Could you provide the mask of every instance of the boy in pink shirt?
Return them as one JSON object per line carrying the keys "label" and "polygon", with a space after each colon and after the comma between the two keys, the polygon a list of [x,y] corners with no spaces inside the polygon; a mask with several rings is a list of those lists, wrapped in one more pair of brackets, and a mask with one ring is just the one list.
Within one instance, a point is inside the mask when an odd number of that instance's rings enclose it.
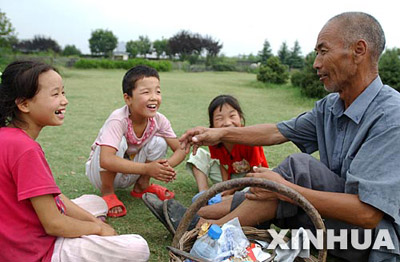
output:
{"label": "boy in pink shirt", "polygon": [[[135,66],[126,73],[123,80],[123,94],[126,105],[112,112],[101,129],[91,148],[91,153],[86,165],[86,174],[93,185],[100,190],[103,198],[107,203],[109,208],[108,217],[119,217],[126,214],[126,209],[122,202],[118,200],[114,192],[114,188],[125,188],[134,185],[131,195],[136,198],[141,198],[144,193],[148,192],[155,193],[161,200],[173,198],[174,194],[166,188],[156,184],[150,184],[150,177],[165,182],[169,182],[175,179],[176,173],[173,168],[181,162],[185,156],[184,151],[180,149],[178,140],[168,119],[158,111],[162,101],[159,74],[155,69],[145,66]],[[170,159],[163,159],[169,146],[174,151]]]}

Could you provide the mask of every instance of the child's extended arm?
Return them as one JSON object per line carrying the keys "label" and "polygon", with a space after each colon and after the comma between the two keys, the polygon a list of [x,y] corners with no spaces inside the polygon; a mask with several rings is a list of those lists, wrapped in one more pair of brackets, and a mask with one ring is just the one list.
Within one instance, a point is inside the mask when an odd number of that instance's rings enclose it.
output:
{"label": "child's extended arm", "polygon": [[109,171],[117,173],[130,174],[134,174],[147,175],[161,181],[168,182],[175,176],[175,172],[173,168],[169,166],[164,165],[165,160],[158,160],[148,163],[140,163],[127,160],[117,156],[116,154],[117,150],[115,148],[107,146],[101,146],[100,159],[100,166],[105,169]]}
{"label": "child's extended arm", "polygon": [[[67,213],[71,211],[71,215],[83,218],[83,220],[74,217],[61,214],[56,205],[53,195],[42,195],[30,199],[32,204],[39,219],[47,234],[55,236],[68,237],[79,237],[83,235],[94,235],[107,236],[116,235],[116,233],[112,227],[98,220],[92,221],[85,220],[87,219],[91,220],[88,215],[75,207],[68,200],[65,204],[67,209]],[[73,210],[68,210],[69,207]],[[65,197],[61,199],[64,200]]]}
{"label": "child's extended arm", "polygon": [[224,166],[222,165],[220,165],[220,169],[222,178],[222,181],[226,181],[229,180],[229,176],[228,172]]}
{"label": "child's extended arm", "polygon": [[181,163],[185,158],[186,154],[184,150],[180,148],[180,144],[178,138],[165,138],[166,141],[168,145],[172,150],[174,152],[172,156],[168,159],[168,163],[169,163],[171,167],[174,167]]}

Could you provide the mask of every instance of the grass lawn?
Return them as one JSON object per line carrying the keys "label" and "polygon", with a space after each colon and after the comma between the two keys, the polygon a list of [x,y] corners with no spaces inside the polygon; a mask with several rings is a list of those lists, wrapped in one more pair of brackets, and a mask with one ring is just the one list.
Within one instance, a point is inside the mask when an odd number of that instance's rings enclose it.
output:
{"label": "grass lawn", "polygon": [[[61,73],[63,77],[69,104],[67,108],[66,120],[63,126],[45,128],[39,137],[38,142],[42,145],[57,182],[64,194],[71,198],[77,197],[83,194],[100,194],[89,182],[85,174],[85,163],[90,151],[90,147],[103,123],[112,111],[124,105],[121,83],[125,70],[80,70],[62,69]],[[208,117],[207,108],[210,101],[219,94],[231,94],[238,98],[244,111],[246,119],[246,125],[261,123],[274,122],[291,118],[312,108],[314,101],[300,96],[299,90],[289,86],[266,86],[256,81],[254,74],[240,73],[197,73],[169,72],[160,74],[163,103],[160,110],[171,122],[174,130],[178,136],[182,135],[186,129],[199,125],[208,126]],[[172,238],[168,232],[148,210],[140,200],[133,199],[129,194],[129,189],[116,191],[118,196],[126,205],[128,213],[125,217],[108,220],[116,229],[119,234],[130,233],[136,233],[142,235],[148,242],[151,252],[150,261],[168,261],[168,254],[165,247],[171,244]],[[191,198],[197,191],[194,179],[187,173],[183,162],[177,167],[178,177],[176,181],[165,186],[175,191],[177,199],[186,205],[190,204]],[[267,159],[271,167],[275,166],[291,153],[299,151],[291,142],[283,145],[264,148]]]}

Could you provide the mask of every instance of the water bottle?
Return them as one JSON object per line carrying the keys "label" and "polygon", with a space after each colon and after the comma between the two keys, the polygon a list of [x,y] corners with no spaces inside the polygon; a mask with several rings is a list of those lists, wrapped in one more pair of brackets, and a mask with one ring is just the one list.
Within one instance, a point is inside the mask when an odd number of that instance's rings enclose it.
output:
{"label": "water bottle", "polygon": [[215,224],[212,224],[207,232],[208,233],[197,239],[192,248],[190,252],[190,254],[199,258],[208,259],[206,260],[214,261],[213,259],[217,257],[219,253],[219,247],[218,240],[220,237],[222,233],[222,228]]}
{"label": "water bottle", "polygon": [[[222,200],[222,194],[220,193],[216,195],[210,199],[209,199],[207,204],[210,205],[216,204],[221,202]],[[192,202],[193,204],[202,194],[206,192],[204,189],[203,191],[201,191],[194,196],[193,195]]]}

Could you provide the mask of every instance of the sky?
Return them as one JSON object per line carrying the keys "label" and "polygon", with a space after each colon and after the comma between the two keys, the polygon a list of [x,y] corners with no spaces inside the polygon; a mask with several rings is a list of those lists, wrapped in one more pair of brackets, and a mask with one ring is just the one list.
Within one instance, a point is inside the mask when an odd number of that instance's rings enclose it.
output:
{"label": "sky", "polygon": [[313,50],[319,32],[328,19],[340,13],[348,11],[361,11],[373,15],[381,24],[386,34],[387,48],[400,47],[400,35],[398,28],[400,24],[399,5],[395,0],[337,0],[333,1],[309,0],[203,0],[199,1],[183,0],[43,0],[0,0],[0,8],[10,20],[20,40],[31,39],[37,34],[55,39],[63,47],[67,45],[74,45],[85,54],[90,53],[88,40],[91,36],[92,31],[99,29],[111,30],[117,37],[119,42],[125,42],[138,39],[140,35],[148,36],[152,41],[171,37],[182,30],[209,36],[223,44],[222,53],[227,56],[256,54],[262,49],[265,39],[269,42],[275,55],[284,41],[291,49],[297,39],[299,43],[304,56]]}

